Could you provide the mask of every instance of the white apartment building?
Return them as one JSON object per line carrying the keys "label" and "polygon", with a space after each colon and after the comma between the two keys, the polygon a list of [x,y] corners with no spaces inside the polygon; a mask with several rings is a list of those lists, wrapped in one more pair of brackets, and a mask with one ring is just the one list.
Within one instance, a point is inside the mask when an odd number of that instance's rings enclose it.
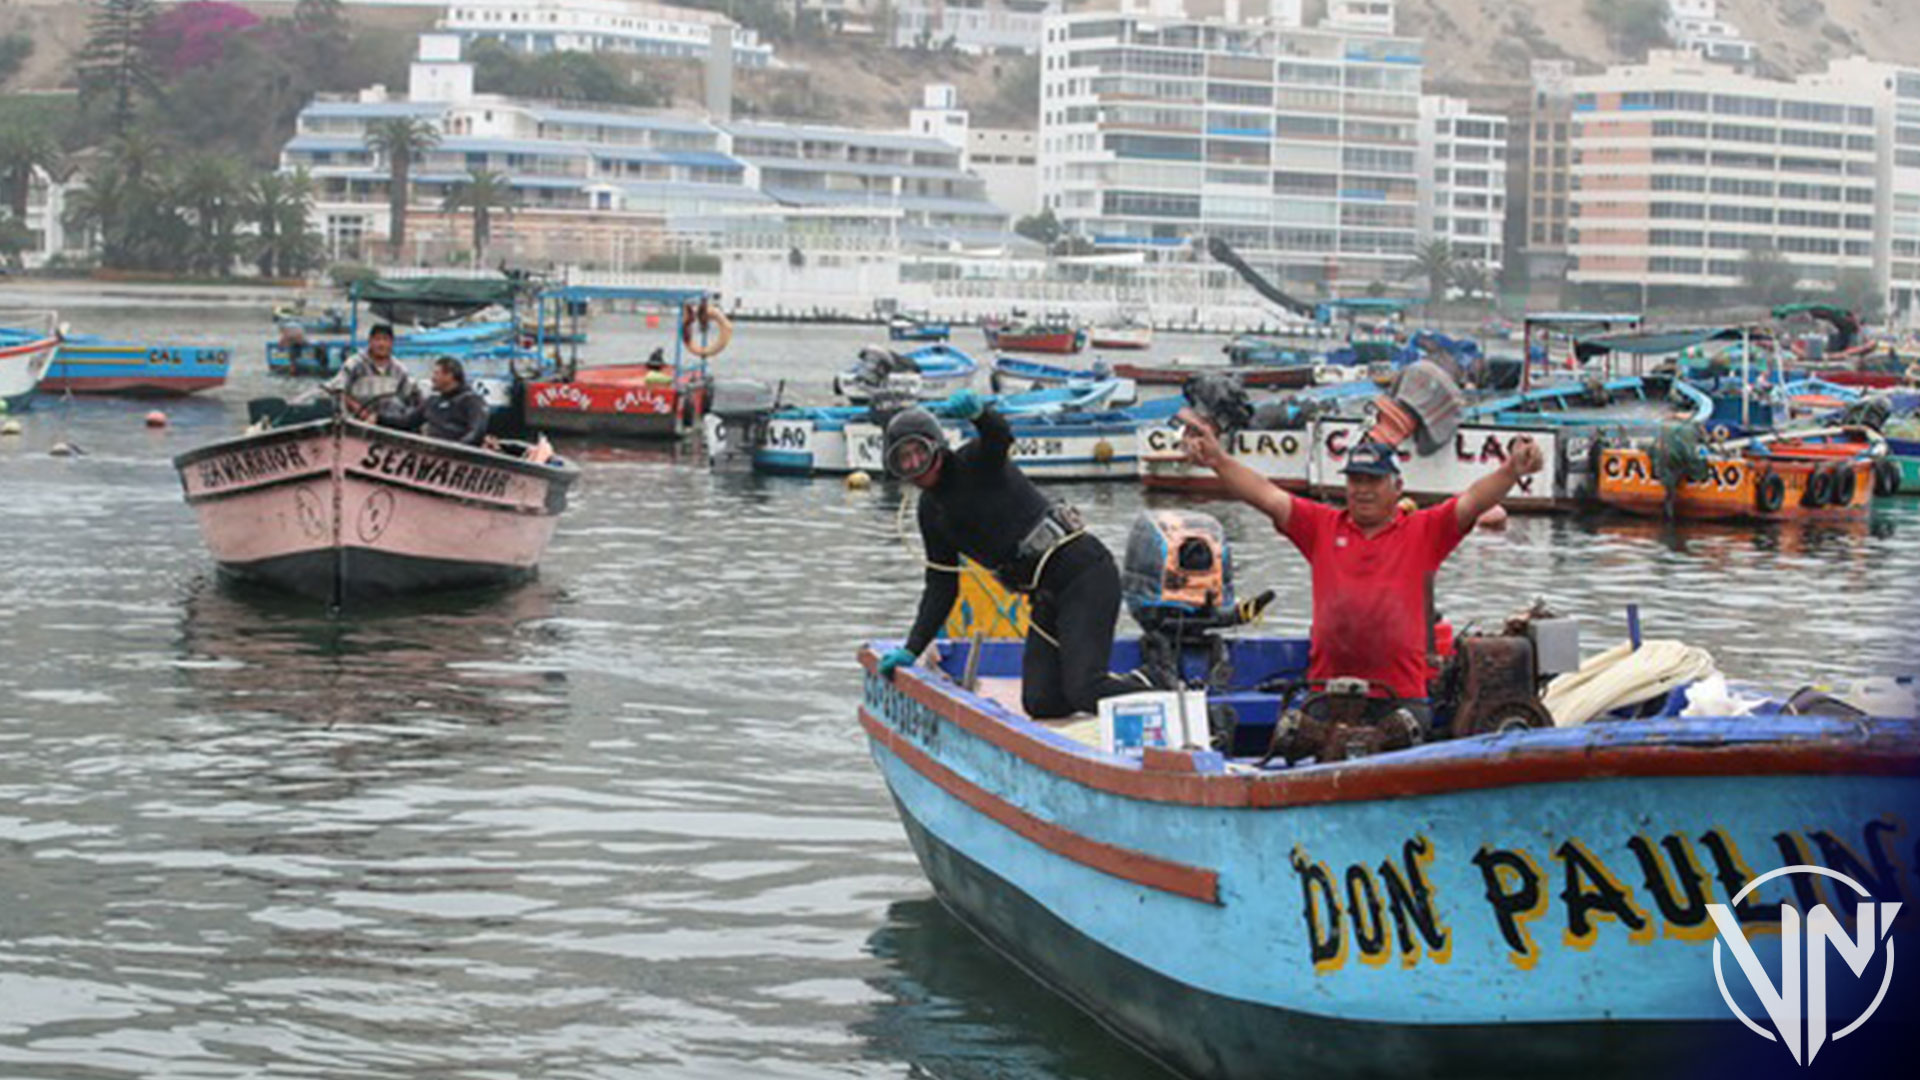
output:
{"label": "white apartment building", "polygon": [[1738,27],[1721,18],[1719,0],[1667,0],[1668,15],[1664,22],[1665,29],[1676,46],[1697,52],[1711,60],[1743,67],[1751,65],[1757,59],[1757,46],[1742,36]]}
{"label": "white apartment building", "polygon": [[711,35],[717,27],[732,27],[735,63],[744,67],[766,67],[773,61],[772,47],[759,41],[757,32],[739,26],[724,14],[637,0],[453,0],[437,27],[466,41],[493,40],[521,52],[540,54],[558,51],[621,52],[660,57],[702,59],[707,57]]}
{"label": "white apartment building", "polygon": [[1569,280],[1581,284],[1675,290],[1735,288],[1741,284],[1743,260],[1752,247],[1772,247],[1800,270],[1803,287],[1830,288],[1844,270],[1873,268],[1879,259],[1876,215],[1882,198],[1880,121],[1872,100],[1842,86],[1772,81],[1736,73],[1690,52],[1655,50],[1647,62],[1573,80],[1573,149]]}
{"label": "white apartment building", "polygon": [[975,54],[1011,51],[1032,54],[1040,49],[1044,17],[1062,11],[1064,0],[894,0],[892,40],[896,48],[927,47],[939,48],[950,40],[958,51]]}
{"label": "white apartment building", "polygon": [[1457,260],[1485,266],[1489,277],[1497,279],[1504,262],[1504,235],[1506,216],[1508,119],[1503,115],[1475,113],[1465,100],[1427,95],[1420,100],[1420,140],[1417,167],[1423,186],[1417,226],[1422,240],[1445,239]]}
{"label": "white apartment building", "polygon": [[1042,200],[1070,230],[1106,250],[1146,252],[1153,259],[1189,259],[1196,241],[1216,235],[1236,247],[1250,263],[1282,281],[1349,291],[1404,278],[1418,239],[1420,179],[1417,169],[1422,47],[1417,39],[1262,21],[1176,18],[1125,13],[1086,13],[1049,18],[1043,50],[1039,163]]}
{"label": "white apartment building", "polygon": [[1023,217],[1037,213],[1040,208],[1037,160],[1038,133],[1030,129],[992,129],[972,127],[968,111],[961,107],[956,88],[950,84],[930,84],[923,89],[923,104],[910,111],[909,128],[914,134],[940,139],[962,152],[961,167],[982,179],[988,200],[1013,215]]}
{"label": "white apartment building", "polygon": [[1888,288],[1890,314],[1910,325],[1920,314],[1920,69],[1874,62],[1862,57],[1832,62],[1825,73],[1803,78],[1802,83],[1839,87],[1854,101],[1872,102],[1878,123],[1875,137],[1880,150],[1876,183],[1879,199],[1876,204],[1875,269],[1877,280]]}

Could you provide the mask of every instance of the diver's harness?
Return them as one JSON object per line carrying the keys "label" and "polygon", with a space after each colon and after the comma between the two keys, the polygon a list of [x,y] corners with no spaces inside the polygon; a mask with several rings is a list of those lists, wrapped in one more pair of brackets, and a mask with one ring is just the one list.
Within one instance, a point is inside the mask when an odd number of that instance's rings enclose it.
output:
{"label": "diver's harness", "polygon": [[1056,552],[1085,533],[1084,520],[1076,507],[1064,502],[1054,502],[1049,504],[1039,521],[1030,529],[1017,546],[1014,555],[1005,563],[993,569],[995,574],[1004,586],[1017,593],[1032,593],[1038,589],[1048,563]]}

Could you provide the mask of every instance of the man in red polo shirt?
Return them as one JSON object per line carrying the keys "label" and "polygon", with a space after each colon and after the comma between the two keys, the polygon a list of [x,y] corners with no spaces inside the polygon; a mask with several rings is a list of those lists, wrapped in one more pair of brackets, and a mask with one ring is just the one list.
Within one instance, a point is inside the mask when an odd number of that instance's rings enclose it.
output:
{"label": "man in red polo shirt", "polygon": [[1347,505],[1341,510],[1290,494],[1224,452],[1215,436],[1198,424],[1188,424],[1185,448],[1188,461],[1214,470],[1231,496],[1263,512],[1306,558],[1312,567],[1313,596],[1309,675],[1311,679],[1358,678],[1386,686],[1403,701],[1424,701],[1428,695],[1428,586],[1433,575],[1482,514],[1498,505],[1521,478],[1541,470],[1544,462],[1540,448],[1525,436],[1516,439],[1505,462],[1459,495],[1433,507],[1409,513],[1399,510],[1402,482],[1393,448],[1367,440],[1351,448],[1346,461]]}

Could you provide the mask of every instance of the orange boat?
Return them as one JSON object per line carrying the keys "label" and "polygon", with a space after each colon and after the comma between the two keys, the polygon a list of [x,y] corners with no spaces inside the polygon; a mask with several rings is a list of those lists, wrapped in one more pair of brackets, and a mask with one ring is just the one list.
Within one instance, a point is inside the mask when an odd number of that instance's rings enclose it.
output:
{"label": "orange boat", "polygon": [[733,336],[731,323],[705,292],[593,286],[567,286],[541,294],[542,326],[547,302],[554,301],[571,311],[597,300],[667,307],[679,314],[671,359],[664,348],[657,351],[654,363],[578,366],[577,359],[566,364],[563,374],[528,380],[524,387],[524,420],[527,428],[550,432],[649,439],[680,439],[696,427],[706,410],[709,385],[707,359],[725,349]]}
{"label": "orange boat", "polygon": [[[1871,441],[1851,435],[1833,439],[1835,432],[1813,432],[1790,437],[1766,437],[1748,441],[1744,450],[1721,448],[1707,459],[1707,478],[1680,482],[1675,492],[1671,511],[1675,518],[1699,520],[1783,520],[1813,518],[1850,518],[1867,514],[1876,493],[1877,461]],[[1603,449],[1597,498],[1604,505],[1637,514],[1663,516],[1668,513],[1667,488],[1656,473],[1650,453],[1642,448]]]}

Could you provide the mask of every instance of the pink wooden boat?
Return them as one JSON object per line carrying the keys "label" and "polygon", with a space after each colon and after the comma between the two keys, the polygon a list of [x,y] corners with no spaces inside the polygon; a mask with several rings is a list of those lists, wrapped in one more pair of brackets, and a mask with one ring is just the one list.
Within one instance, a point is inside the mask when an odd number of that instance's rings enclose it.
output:
{"label": "pink wooden boat", "polygon": [[510,583],[533,576],[580,470],[558,459],[539,465],[515,456],[345,420],[320,420],[217,442],[176,457],[186,500],[199,516],[203,537],[224,574],[332,601]]}

